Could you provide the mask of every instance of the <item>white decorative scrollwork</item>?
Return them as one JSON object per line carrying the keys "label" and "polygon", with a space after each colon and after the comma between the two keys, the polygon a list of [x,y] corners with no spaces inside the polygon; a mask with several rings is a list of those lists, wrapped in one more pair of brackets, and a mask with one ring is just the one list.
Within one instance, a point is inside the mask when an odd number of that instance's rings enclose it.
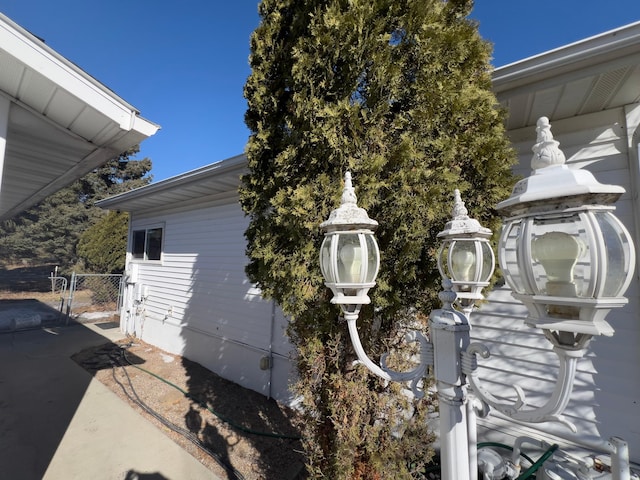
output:
{"label": "white decorative scrollwork", "polygon": [[416,398],[422,398],[424,395],[424,391],[421,387],[421,382],[427,375],[427,370],[429,366],[433,365],[433,346],[421,332],[417,331],[410,331],[405,337],[407,342],[416,342],[420,345],[419,362],[415,369],[405,372],[400,372],[390,369],[387,365],[386,361],[388,354],[381,355],[380,366],[376,364],[368,357],[363,348],[359,337],[356,324],[358,314],[352,315],[345,313],[351,340],[359,362],[368,368],[371,372],[387,381],[404,382],[410,382],[411,388],[413,393]]}
{"label": "white decorative scrollwork", "polygon": [[467,376],[467,380],[477,398],[488,406],[517,421],[532,423],[553,422],[559,423],[567,427],[576,434],[577,430],[575,425],[566,419],[562,414],[568,403],[573,388],[578,360],[584,356],[585,349],[572,349],[556,345],[553,349],[559,360],[559,373],[553,393],[544,406],[527,408],[527,401],[523,389],[517,385],[513,386],[517,399],[511,403],[504,402],[494,396],[482,386],[478,373],[476,355],[486,359],[490,356],[489,350],[485,345],[478,343],[472,343],[462,354],[462,365],[463,371]]}

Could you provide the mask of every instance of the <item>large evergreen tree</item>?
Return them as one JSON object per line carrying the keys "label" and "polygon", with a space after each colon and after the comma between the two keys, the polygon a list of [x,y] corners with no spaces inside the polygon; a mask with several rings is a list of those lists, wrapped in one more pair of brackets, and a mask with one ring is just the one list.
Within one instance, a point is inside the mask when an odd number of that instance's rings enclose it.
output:
{"label": "large evergreen tree", "polygon": [[138,147],[134,147],[94,170],[69,186],[59,191],[11,220],[3,222],[0,226],[0,257],[5,262],[25,260],[33,264],[54,263],[64,268],[72,267],[78,260],[76,249],[80,237],[84,231],[104,216],[106,212],[95,206],[95,202],[105,197],[145,185],[150,182],[151,159],[146,158],[138,161],[132,158],[139,151]]}
{"label": "large evergreen tree", "polygon": [[261,22],[251,38],[251,74],[244,87],[248,105],[245,121],[252,132],[246,149],[250,167],[240,189],[242,206],[251,220],[246,235],[250,260],[246,271],[268,297],[276,299],[291,319],[289,334],[297,348],[299,381],[296,387],[308,420],[305,441],[311,475],[316,478],[409,478],[409,467],[427,459],[428,440],[423,423],[429,400],[408,404],[398,385],[386,385],[355,365],[346,330],[323,282],[317,260],[321,236],[318,226],[339,203],[344,171],[352,172],[360,205],[381,224],[377,232],[381,253],[381,268],[376,289],[371,290],[372,305],[361,313],[360,324],[364,345],[373,358],[387,349],[401,326],[421,320],[436,306],[440,284],[435,257],[438,245],[436,236],[450,216],[454,189],[459,188],[471,214],[495,232],[498,224],[493,206],[508,195],[512,182],[510,170],[514,157],[503,129],[504,114],[491,91],[490,45],[479,37],[476,24],[468,19],[472,0],[263,0],[259,7]]}
{"label": "large evergreen tree", "polygon": [[88,228],[81,234],[77,248],[77,253],[83,261],[85,267],[90,271],[100,273],[122,273],[125,268],[126,253],[129,216],[127,212],[109,211],[106,215]]}

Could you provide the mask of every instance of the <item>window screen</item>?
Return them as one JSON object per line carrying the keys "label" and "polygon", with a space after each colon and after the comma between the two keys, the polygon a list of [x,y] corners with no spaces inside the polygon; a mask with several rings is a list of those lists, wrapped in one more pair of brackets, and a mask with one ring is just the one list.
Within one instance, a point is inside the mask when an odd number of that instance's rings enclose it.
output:
{"label": "window screen", "polygon": [[147,238],[146,255],[148,260],[161,260],[162,244],[162,228],[155,228],[147,230]]}
{"label": "window screen", "polygon": [[146,230],[140,230],[138,231],[134,231],[133,233],[132,252],[133,258],[137,258],[142,259],[144,258],[145,248],[145,242]]}

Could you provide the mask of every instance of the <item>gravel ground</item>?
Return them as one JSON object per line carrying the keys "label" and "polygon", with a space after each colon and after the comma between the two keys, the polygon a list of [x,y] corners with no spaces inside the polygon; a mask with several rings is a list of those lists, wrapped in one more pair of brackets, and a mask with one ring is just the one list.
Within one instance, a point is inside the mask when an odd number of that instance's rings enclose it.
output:
{"label": "gravel ground", "polygon": [[273,480],[300,480],[304,478],[304,457],[298,437],[301,425],[296,413],[255,392],[243,388],[216,375],[198,364],[178,356],[171,355],[136,339],[130,339],[119,344],[111,343],[77,353],[74,360],[155,424],[167,435],[222,479]]}

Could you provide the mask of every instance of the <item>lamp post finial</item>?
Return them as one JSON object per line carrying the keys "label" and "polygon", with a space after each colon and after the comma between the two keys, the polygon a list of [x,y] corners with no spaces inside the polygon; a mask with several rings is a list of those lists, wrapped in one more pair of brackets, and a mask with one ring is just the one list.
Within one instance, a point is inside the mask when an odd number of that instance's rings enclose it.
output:
{"label": "lamp post finial", "polygon": [[536,126],[537,139],[532,148],[534,154],[531,163],[532,170],[537,170],[548,166],[565,164],[565,155],[559,147],[559,142],[554,139],[551,130],[551,125],[548,118],[543,116],[538,119]]}
{"label": "lamp post finial", "polygon": [[344,205],[350,204],[351,205],[357,205],[357,197],[354,189],[352,183],[352,179],[350,171],[345,171],[345,182],[343,191],[341,199],[341,204]]}

